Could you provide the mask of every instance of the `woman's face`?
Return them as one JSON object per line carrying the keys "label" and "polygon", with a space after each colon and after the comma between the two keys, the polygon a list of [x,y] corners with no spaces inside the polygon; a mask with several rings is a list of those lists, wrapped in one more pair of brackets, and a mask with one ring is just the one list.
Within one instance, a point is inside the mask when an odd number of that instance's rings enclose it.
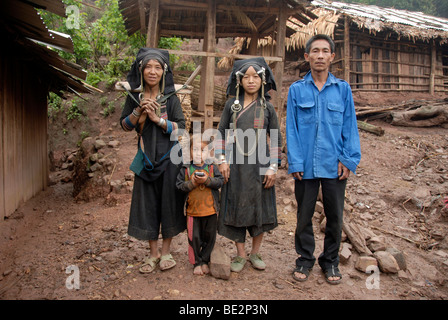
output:
{"label": "woman's face", "polygon": [[143,72],[143,76],[145,83],[151,87],[153,87],[159,84],[161,80],[164,71],[162,65],[156,60],[149,60],[145,67],[144,68]]}
{"label": "woman's face", "polygon": [[250,66],[242,78],[242,85],[246,93],[250,94],[254,94],[258,92],[260,90],[261,86],[262,79],[261,78],[257,73],[255,69],[251,66]]}

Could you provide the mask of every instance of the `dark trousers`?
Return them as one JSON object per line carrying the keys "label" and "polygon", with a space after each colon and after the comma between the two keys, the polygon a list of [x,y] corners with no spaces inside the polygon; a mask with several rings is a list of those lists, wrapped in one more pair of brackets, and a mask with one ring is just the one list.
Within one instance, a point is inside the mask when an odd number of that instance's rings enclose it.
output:
{"label": "dark trousers", "polygon": [[314,256],[315,244],[312,221],[320,184],[322,188],[323,203],[326,219],[327,219],[325,231],[324,246],[322,254],[319,256],[318,263],[323,270],[326,270],[332,266],[338,266],[339,262],[339,250],[341,239],[346,180],[332,179],[325,179],[311,179],[295,180],[295,195],[298,207],[297,214],[297,223],[295,235],[295,245],[296,251],[299,257],[296,261],[296,267],[303,267],[312,268],[316,260]]}
{"label": "dark trousers", "polygon": [[203,217],[195,217],[187,216],[188,243],[189,243],[188,249],[189,261],[196,267],[210,262],[210,257],[216,240],[217,226],[217,213],[212,215]]}

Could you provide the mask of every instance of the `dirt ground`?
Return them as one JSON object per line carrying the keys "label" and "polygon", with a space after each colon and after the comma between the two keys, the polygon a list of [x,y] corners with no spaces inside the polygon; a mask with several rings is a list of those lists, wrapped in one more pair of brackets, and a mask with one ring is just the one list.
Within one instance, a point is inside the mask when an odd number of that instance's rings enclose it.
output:
{"label": "dirt ground", "polygon": [[[381,237],[390,246],[398,249],[405,255],[407,270],[398,274],[380,273],[373,289],[371,275],[359,271],[354,268],[358,255],[354,249],[348,261],[339,265],[344,278],[340,285],[334,286],[327,283],[317,264],[306,283],[298,283],[290,276],[297,256],[294,247],[295,214],[296,206],[293,194],[293,181],[284,167],[279,170],[276,182],[279,227],[264,236],[261,253],[267,265],[266,271],[257,271],[248,263],[242,273],[232,273],[229,280],[217,279],[211,276],[194,276],[187,255],[187,236],[184,231],[172,240],[172,253],[178,265],[169,271],[156,270],[153,274],[141,274],[138,270],[149,249],[148,243],[127,236],[127,228],[131,194],[127,191],[105,193],[88,201],[77,201],[73,196],[73,182],[62,178],[71,172],[59,168],[51,172],[51,186],[20,206],[8,219],[0,222],[0,299],[96,300],[100,299],[135,300],[297,300],[444,300],[448,299],[448,212],[443,203],[448,191],[448,130],[440,127],[426,128],[393,127],[383,120],[370,121],[384,128],[386,133],[381,137],[361,131],[362,159],[356,176],[352,174],[349,179],[346,195],[346,217]],[[91,136],[112,136],[121,143],[111,151],[114,162],[113,179],[124,179],[136,150],[136,134],[123,132],[117,124],[121,107],[108,117],[99,116],[98,100],[91,98],[88,122]],[[68,149],[76,149],[76,140],[60,134],[61,128],[54,123],[50,125],[50,149],[57,155]],[[321,253],[324,235],[320,230],[318,213],[315,218],[316,257]],[[236,254],[234,243],[218,235],[217,243],[233,258]],[[414,200],[417,191],[425,195],[423,210]],[[65,127],[73,133],[83,130],[78,126],[65,123]],[[109,100],[117,99],[113,92],[108,96]],[[79,275],[79,288],[73,287]],[[250,241],[245,248],[250,250]]]}

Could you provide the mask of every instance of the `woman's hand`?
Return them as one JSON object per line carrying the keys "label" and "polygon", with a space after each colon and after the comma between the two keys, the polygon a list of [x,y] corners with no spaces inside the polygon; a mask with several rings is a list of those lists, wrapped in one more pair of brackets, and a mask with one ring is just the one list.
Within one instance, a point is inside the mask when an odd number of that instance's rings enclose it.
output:
{"label": "woman's hand", "polygon": [[143,99],[141,103],[142,107],[142,114],[139,120],[139,123],[141,123],[140,120],[143,116],[144,118],[142,122],[146,121],[146,117],[149,117],[150,120],[156,123],[160,120],[159,116],[156,115],[156,112],[160,107],[156,100],[150,99]]}
{"label": "woman's hand", "polygon": [[274,186],[276,178],[276,173],[274,170],[270,169],[268,169],[265,176],[263,182],[265,190],[266,189],[268,189]]}
{"label": "woman's hand", "polygon": [[230,175],[230,166],[226,163],[221,163],[219,166],[219,170],[224,178],[224,183],[227,183],[229,179]]}

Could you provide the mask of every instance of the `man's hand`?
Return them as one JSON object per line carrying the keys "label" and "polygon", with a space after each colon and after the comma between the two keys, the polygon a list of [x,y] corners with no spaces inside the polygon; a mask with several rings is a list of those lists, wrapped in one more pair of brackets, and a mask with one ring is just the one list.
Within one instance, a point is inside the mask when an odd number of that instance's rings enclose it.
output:
{"label": "man's hand", "polygon": [[346,167],[340,162],[338,164],[338,174],[339,180],[344,180],[348,178],[350,174],[350,170]]}
{"label": "man's hand", "polygon": [[293,175],[292,176],[297,179],[301,181],[303,177],[303,172],[295,172],[291,174]]}

